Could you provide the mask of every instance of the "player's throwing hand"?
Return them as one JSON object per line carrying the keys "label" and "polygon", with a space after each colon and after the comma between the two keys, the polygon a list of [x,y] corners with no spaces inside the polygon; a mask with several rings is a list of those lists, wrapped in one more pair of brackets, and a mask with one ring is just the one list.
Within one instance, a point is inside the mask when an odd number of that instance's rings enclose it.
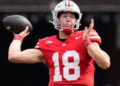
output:
{"label": "player's throwing hand", "polygon": [[22,36],[23,37],[27,37],[25,36],[29,35],[30,31],[29,33],[29,28],[30,27],[26,26],[25,30],[18,34]]}

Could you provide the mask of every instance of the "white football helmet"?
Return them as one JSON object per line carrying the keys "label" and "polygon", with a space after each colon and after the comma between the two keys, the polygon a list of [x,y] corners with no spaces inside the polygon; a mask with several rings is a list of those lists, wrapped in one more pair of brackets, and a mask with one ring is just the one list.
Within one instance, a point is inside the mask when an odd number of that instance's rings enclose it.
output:
{"label": "white football helmet", "polygon": [[72,12],[76,14],[75,17],[76,15],[76,19],[77,21],[74,28],[71,29],[78,30],[79,28],[80,22],[82,15],[82,13],[81,13],[79,8],[76,3],[75,3],[71,0],[64,0],[62,1],[56,5],[53,11],[52,10],[53,22],[55,29],[61,28],[61,25],[58,17],[60,12]]}

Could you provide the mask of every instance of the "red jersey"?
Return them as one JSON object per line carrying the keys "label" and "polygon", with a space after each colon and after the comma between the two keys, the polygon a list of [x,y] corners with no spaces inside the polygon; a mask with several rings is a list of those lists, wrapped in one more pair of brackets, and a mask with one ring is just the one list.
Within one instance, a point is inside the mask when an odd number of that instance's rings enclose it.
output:
{"label": "red jersey", "polygon": [[[58,40],[56,35],[39,40],[36,46],[36,48],[39,48],[42,52],[44,56],[44,59],[46,64],[49,69],[49,75],[50,77],[49,86],[94,86],[94,70],[95,70],[94,66],[94,62],[93,58],[92,58],[88,55],[87,48],[84,46],[83,41],[83,35],[84,31],[78,31],[73,33],[63,42],[59,40]],[[97,33],[94,31],[92,31],[90,37],[90,38],[92,42],[99,42],[97,43],[101,44],[101,40]]]}

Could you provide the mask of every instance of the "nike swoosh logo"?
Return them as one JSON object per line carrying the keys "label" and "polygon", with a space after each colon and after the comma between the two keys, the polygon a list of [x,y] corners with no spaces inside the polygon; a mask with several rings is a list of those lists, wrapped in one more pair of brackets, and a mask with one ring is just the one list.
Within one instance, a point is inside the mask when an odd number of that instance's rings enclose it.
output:
{"label": "nike swoosh logo", "polygon": [[77,39],[78,39],[82,37],[80,36],[76,37],[74,38]]}

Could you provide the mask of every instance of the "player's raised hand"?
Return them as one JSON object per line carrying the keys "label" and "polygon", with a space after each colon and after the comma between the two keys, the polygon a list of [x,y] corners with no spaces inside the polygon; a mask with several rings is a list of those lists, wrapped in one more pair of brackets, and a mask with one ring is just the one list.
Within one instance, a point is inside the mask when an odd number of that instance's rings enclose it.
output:
{"label": "player's raised hand", "polygon": [[27,37],[25,36],[29,35],[30,31],[29,33],[29,28],[30,27],[26,26],[25,30],[18,34],[24,37]]}
{"label": "player's raised hand", "polygon": [[29,33],[29,28],[30,27],[26,26],[25,30],[21,32],[18,34],[13,33],[15,34],[13,35],[19,35],[23,37],[24,39],[28,34],[29,36],[30,31]]}
{"label": "player's raised hand", "polygon": [[92,17],[90,25],[88,26],[90,27],[85,27],[85,31],[83,35],[83,40],[86,40],[84,39],[89,38],[91,32],[92,32],[94,25],[94,21]]}

